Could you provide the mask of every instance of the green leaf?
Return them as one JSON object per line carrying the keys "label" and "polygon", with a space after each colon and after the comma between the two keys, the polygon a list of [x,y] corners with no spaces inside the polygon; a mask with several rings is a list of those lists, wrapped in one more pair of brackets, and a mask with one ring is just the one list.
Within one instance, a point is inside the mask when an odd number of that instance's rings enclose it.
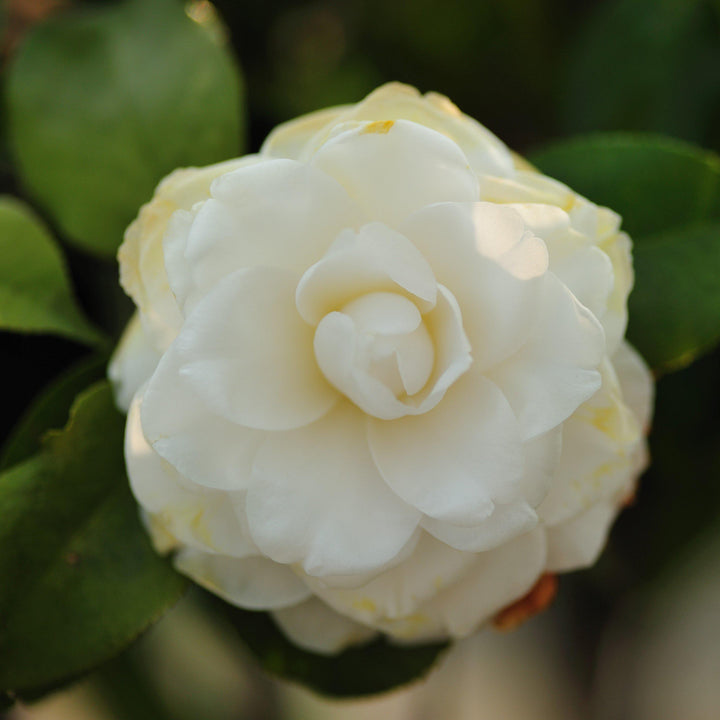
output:
{"label": "green leaf", "polygon": [[56,334],[89,344],[97,344],[102,337],[84,317],[73,297],[70,283],[62,254],[53,239],[32,212],[22,203],[8,196],[0,196],[0,305],[0,329],[25,332],[40,332]]}
{"label": "green leaf", "polygon": [[720,215],[720,157],[686,143],[652,135],[617,133],[587,136],[556,143],[532,155],[531,160],[540,170],[564,182],[593,201],[616,210],[623,216],[623,228],[629,232],[634,242],[635,287],[630,297],[630,321],[628,336],[655,370],[666,371],[678,369],[690,363],[698,355],[711,349],[720,339]]}
{"label": "green leaf", "polygon": [[41,453],[0,475],[0,690],[22,695],[64,681],[107,660],[123,649],[180,597],[186,583],[151,547],[125,476],[122,448],[124,419],[114,407],[109,385],[104,381],[87,390],[74,404],[66,429],[49,434]]}
{"label": "green leaf", "polygon": [[568,85],[563,95],[563,112],[566,129],[572,132],[630,129],[667,133],[698,142],[707,141],[719,120],[720,86],[717,81],[720,70],[720,47],[718,40],[717,2],[705,0],[615,0],[598,4],[576,36],[565,66],[568,71]]}
{"label": "green leaf", "polygon": [[113,5],[81,8],[52,19],[35,29],[26,39],[9,71],[8,86],[10,139],[25,186],[52,215],[68,239],[93,252],[112,256],[141,204],[148,201],[157,182],[176,167],[208,164],[235,156],[240,152],[241,126],[241,79],[233,59],[217,36],[189,18],[178,0],[127,0]]}
{"label": "green leaf", "polygon": [[35,454],[40,448],[42,435],[48,430],[62,427],[67,420],[69,411],[77,395],[92,383],[102,378],[107,362],[106,357],[94,357],[87,360],[83,360],[60,375],[36,398],[13,429],[0,452],[0,471],[8,468]]}
{"label": "green leaf", "polygon": [[637,278],[636,287],[630,298],[629,309],[630,322],[628,334],[631,341],[655,369],[665,371],[677,369],[689,364],[698,355],[709,350],[720,341],[720,222],[688,227],[647,239],[634,247],[634,261]]}
{"label": "green leaf", "polygon": [[684,227],[689,224],[720,218],[720,157],[690,144],[660,136],[645,134],[607,133],[580,137],[552,144],[532,154],[529,159],[544,173],[561,181],[598,204],[609,207],[622,215],[624,228],[636,241],[646,235]]}
{"label": "green leaf", "polygon": [[380,638],[362,646],[353,647],[333,656],[324,656],[302,650],[289,641],[266,613],[241,610],[224,603],[215,603],[239,634],[245,644],[266,671],[287,679],[297,681],[325,695],[339,697],[349,697],[380,693],[418,679],[427,673],[447,644],[437,643],[411,647],[400,647]]}

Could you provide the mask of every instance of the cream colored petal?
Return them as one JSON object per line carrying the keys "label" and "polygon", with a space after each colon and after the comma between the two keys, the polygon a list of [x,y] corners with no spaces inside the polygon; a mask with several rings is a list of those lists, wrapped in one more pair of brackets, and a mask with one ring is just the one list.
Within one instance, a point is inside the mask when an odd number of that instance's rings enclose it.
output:
{"label": "cream colored petal", "polygon": [[407,120],[423,125],[445,135],[459,145],[467,157],[474,172],[480,174],[512,175],[514,171],[512,157],[506,146],[486,128],[472,118],[464,114],[445,96],[432,92],[423,96],[413,87],[394,82],[380,87],[355,106],[351,106],[338,120],[380,121]]}
{"label": "cream colored petal", "polygon": [[476,630],[500,610],[523,596],[530,590],[544,570],[547,554],[545,531],[539,527],[492,550],[475,555],[474,564],[454,583],[423,605],[412,615],[384,625],[383,629],[402,638],[420,640],[427,636],[431,637],[440,631],[456,638],[465,637]]}
{"label": "cream colored petal", "polygon": [[256,451],[264,436],[263,432],[234,423],[214,412],[202,400],[181,372],[182,362],[173,345],[164,356],[145,392],[142,408],[143,431],[156,452],[190,481],[200,487],[233,492],[246,489],[250,481],[251,466]]}
{"label": "cream colored petal", "polygon": [[522,446],[516,419],[500,390],[478,372],[472,370],[452,387],[439,405],[427,413],[390,421],[368,419],[368,429],[370,446],[375,462],[385,481],[405,501],[432,518],[458,525],[479,526],[492,512],[494,503],[515,499],[523,468]]}
{"label": "cream colored petal", "polygon": [[649,431],[654,402],[654,385],[652,375],[649,368],[641,356],[628,342],[624,341],[612,357],[612,363],[618,378],[624,401],[631,409],[644,433]]}
{"label": "cream colored petal", "polygon": [[550,272],[546,279],[538,321],[526,345],[516,354],[493,370],[490,376],[504,392],[520,422],[524,440],[549,431],[565,420],[600,388],[601,378],[598,368],[605,352],[604,334],[599,322],[584,306],[580,305],[567,288]]}
{"label": "cream colored petal", "polygon": [[474,526],[462,526],[436,520],[432,518],[425,518],[421,526],[439,540],[458,550],[473,552],[484,552],[499,546],[533,529],[538,523],[537,513],[523,499],[505,504],[496,504],[488,517],[479,521]]}
{"label": "cream colored petal", "polygon": [[317,324],[326,314],[340,309],[350,301],[363,294],[386,291],[406,294],[425,312],[435,305],[437,286],[431,267],[410,241],[399,233],[380,223],[373,222],[361,227],[358,232],[344,230],[333,243],[325,256],[307,270],[297,286],[296,301],[299,312],[308,323]]}
{"label": "cream colored petal", "polygon": [[217,414],[233,423],[261,430],[285,430],[310,423],[326,414],[338,399],[337,392],[328,384],[316,364],[313,349],[314,329],[302,320],[295,306],[296,276],[289,271],[264,267],[257,267],[229,274],[200,302],[185,323],[179,337],[165,356],[177,355],[180,375],[187,380],[199,397]]}
{"label": "cream colored petal", "polygon": [[367,446],[363,415],[348,403],[342,403],[322,420],[295,431],[268,434],[255,459],[252,484],[247,496],[247,517],[253,539],[265,554],[279,562],[300,563],[307,574],[317,576],[348,575],[381,570],[392,564],[413,535],[421,514],[407,505],[391,492],[378,473]]}
{"label": "cream colored petal", "polygon": [[[317,328],[314,339],[315,356],[322,371],[330,383],[370,416],[389,421],[409,415],[419,416],[426,413],[440,403],[448,388],[470,368],[472,361],[469,344],[463,330],[460,312],[455,300],[446,288],[438,285],[437,306],[425,316],[428,329],[421,337],[414,350],[423,356],[419,362],[428,361],[426,370],[432,367],[431,373],[423,373],[423,378],[428,377],[425,387],[414,395],[405,397],[397,395],[389,385],[371,373],[363,358],[366,349],[363,342],[363,332],[352,317],[342,312],[333,312],[324,317]],[[398,367],[398,381],[402,383],[403,370],[400,366],[403,353],[399,351],[396,356]],[[429,362],[434,342],[434,366]]]}
{"label": "cream colored petal", "polygon": [[108,376],[112,384],[116,404],[122,411],[127,412],[133,397],[153,373],[160,359],[160,355],[143,327],[139,314],[136,312],[128,324],[111,358],[108,368]]}
{"label": "cream colored petal", "polygon": [[334,655],[349,646],[366,642],[377,635],[377,631],[350,619],[336,612],[318,598],[313,597],[297,605],[274,611],[272,614],[275,621],[292,642],[303,649],[326,655]]}
{"label": "cream colored petal", "polygon": [[454,583],[477,561],[477,555],[460,552],[437,540],[427,533],[421,532],[413,551],[403,562],[376,576],[361,586],[355,587],[331,586],[325,582],[309,577],[307,582],[316,594],[339,613],[371,626],[412,616],[421,605],[429,601],[440,592]]}
{"label": "cream colored petal", "polygon": [[636,473],[636,455],[641,438],[639,422],[623,401],[618,380],[609,362],[605,361],[601,367],[603,384],[600,391],[589,401],[585,403],[563,424],[563,447],[556,478],[547,496],[538,509],[539,514],[545,525],[555,525],[594,506],[598,501],[611,498],[626,490]]}
{"label": "cream colored petal", "polygon": [[325,109],[307,114],[277,126],[272,130],[263,143],[260,152],[261,154],[276,158],[287,158],[297,160],[303,159],[306,147],[313,137],[324,128],[331,126],[353,106],[345,105]]}
{"label": "cream colored petal", "polygon": [[164,240],[168,278],[186,316],[202,297],[225,276],[240,269],[261,266],[289,269],[300,274],[321,258],[341,231],[347,228],[357,228],[365,221],[363,216],[338,183],[317,169],[289,160],[268,159],[264,162],[223,175],[211,186],[212,197],[196,209],[191,216],[175,218]]}
{"label": "cream colored petal", "polygon": [[182,320],[175,298],[170,290],[163,256],[163,238],[173,213],[179,210],[190,210],[194,204],[208,198],[212,181],[217,177],[232,170],[258,162],[257,156],[248,156],[201,168],[183,168],[174,171],[160,182],[151,201],[142,207],[137,218],[127,229],[123,243],[118,252],[121,285],[140,309],[144,323],[157,349],[162,352],[175,337]]}
{"label": "cream colored petal", "polygon": [[431,129],[403,120],[378,123],[351,123],[338,126],[332,135],[311,158],[311,164],[336,179],[371,219],[396,227],[413,212],[429,204],[448,201],[471,202],[478,199],[477,180],[460,148],[445,136]]}
{"label": "cream colored petal", "polygon": [[437,281],[448,288],[456,300],[462,313],[463,325],[471,345],[474,362],[483,370],[494,366],[518,350],[526,341],[537,317],[548,259],[544,243],[529,232],[516,211],[486,203],[443,203],[422,209],[407,220],[400,229],[422,253],[432,268]]}
{"label": "cream colored petal", "polygon": [[591,508],[564,522],[547,528],[548,546],[547,570],[551,572],[567,572],[591,566],[595,563],[606,542],[609,530],[618,510],[617,504],[608,502],[600,502]]}
{"label": "cream colored petal", "polygon": [[292,606],[308,598],[311,592],[299,577],[286,565],[282,565],[260,556],[251,556],[240,558],[207,553],[187,548],[178,552],[174,558],[174,564],[178,571],[190,577],[197,583],[235,605],[250,610],[272,610]]}
{"label": "cream colored petal", "polygon": [[144,436],[140,421],[141,396],[137,395],[131,406],[126,427],[125,442],[125,456],[130,486],[137,500],[150,515],[148,524],[153,537],[161,546],[160,551],[170,549],[176,545],[184,545],[203,551],[243,557],[257,552],[235,510],[243,505],[242,494],[215,491],[196,486],[180,475],[176,469],[154,452]]}

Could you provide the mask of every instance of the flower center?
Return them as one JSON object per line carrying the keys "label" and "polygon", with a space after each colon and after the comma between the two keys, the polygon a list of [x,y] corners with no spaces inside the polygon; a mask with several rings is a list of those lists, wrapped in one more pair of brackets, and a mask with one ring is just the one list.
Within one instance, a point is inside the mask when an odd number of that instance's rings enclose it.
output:
{"label": "flower center", "polygon": [[354,321],[357,332],[358,354],[356,359],[362,370],[388,387],[397,398],[414,395],[424,387],[431,375],[434,362],[434,350],[431,337],[416,306],[405,297],[393,293],[379,292],[366,295],[347,304],[341,311]]}
{"label": "flower center", "polygon": [[431,335],[417,306],[405,296],[390,292],[371,292],[347,303],[338,311],[329,313],[318,325],[315,337],[315,352],[318,365],[329,382],[366,412],[377,417],[395,417],[398,413],[398,401],[409,401],[426,386],[432,375],[435,362],[435,351]]}

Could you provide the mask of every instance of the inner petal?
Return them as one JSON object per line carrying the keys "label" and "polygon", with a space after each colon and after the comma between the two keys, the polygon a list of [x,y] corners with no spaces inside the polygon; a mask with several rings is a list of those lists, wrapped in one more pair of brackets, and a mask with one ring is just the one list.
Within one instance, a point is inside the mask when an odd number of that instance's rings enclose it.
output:
{"label": "inner petal", "polygon": [[425,413],[440,402],[448,388],[469,368],[471,363],[470,348],[462,327],[462,319],[455,300],[446,288],[438,285],[437,306],[423,316],[405,296],[382,292],[369,294],[346,304],[340,310],[328,313],[319,323],[314,338],[314,349],[318,366],[329,382],[366,413],[380,419],[387,420]]}
{"label": "inner petal", "polygon": [[406,237],[382,224],[375,222],[363,226],[357,233],[348,228],[339,234],[323,258],[307,270],[301,279],[296,292],[296,303],[299,312],[306,322],[315,325],[328,313],[336,311],[357,297],[374,292],[391,292],[409,297],[422,313],[433,308],[436,301],[437,287],[432,270],[422,255]]}

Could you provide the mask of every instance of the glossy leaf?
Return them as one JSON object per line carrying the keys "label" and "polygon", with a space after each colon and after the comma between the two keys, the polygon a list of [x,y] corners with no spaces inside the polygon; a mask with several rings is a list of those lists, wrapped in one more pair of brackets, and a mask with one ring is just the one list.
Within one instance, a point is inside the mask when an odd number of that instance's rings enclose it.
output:
{"label": "glossy leaf", "polygon": [[266,613],[245,611],[223,603],[221,609],[253,655],[267,672],[302,684],[328,696],[349,697],[379,693],[418,679],[428,672],[447,644],[437,643],[411,647],[393,645],[383,638],[362,646],[352,647],[335,656],[325,656],[305,651],[290,643]]}
{"label": "glossy leaf", "polygon": [[112,657],[125,647],[180,596],[186,582],[154,552],[138,517],[137,506],[128,489],[122,454],[123,417],[115,410],[109,385],[104,381],[87,390],[75,403],[67,427],[48,436],[40,453],[0,475],[0,687],[0,691],[12,691],[21,695],[62,682]]}
{"label": "glossy leaf", "polygon": [[14,198],[3,196],[0,200],[0,287],[0,330],[56,334],[89,344],[97,344],[102,337],[85,318],[73,297],[71,286],[61,251],[51,236],[30,209]]}
{"label": "glossy leaf", "polygon": [[608,206],[623,216],[623,228],[637,241],[650,233],[664,232],[690,224],[720,218],[720,157],[691,144],[656,135],[620,133],[607,133],[580,137],[552,144],[532,154],[529,159],[544,173],[560,180],[598,204]]}
{"label": "glossy leaf", "polygon": [[710,349],[720,341],[720,222],[709,224],[692,226],[650,238],[636,244],[634,251],[634,262],[637,279],[636,287],[630,298],[630,324],[628,333],[631,340],[653,367],[659,370],[671,370],[687,365],[698,355]]}
{"label": "glossy leaf", "polygon": [[80,362],[62,374],[46,387],[28,408],[11,432],[0,452],[0,471],[10,467],[35,454],[40,448],[43,433],[51,429],[62,428],[67,420],[69,411],[77,395],[91,384],[103,377],[107,360],[103,357],[95,357]]}
{"label": "glossy leaf", "polygon": [[124,230],[143,203],[148,201],[158,180],[177,167],[210,164],[239,154],[241,129],[241,83],[238,70],[220,37],[189,18],[177,0],[127,0],[107,6],[82,7],[57,17],[36,28],[23,43],[10,70],[8,85],[10,137],[23,183],[52,216],[68,238],[91,252],[112,255],[121,241]]}

